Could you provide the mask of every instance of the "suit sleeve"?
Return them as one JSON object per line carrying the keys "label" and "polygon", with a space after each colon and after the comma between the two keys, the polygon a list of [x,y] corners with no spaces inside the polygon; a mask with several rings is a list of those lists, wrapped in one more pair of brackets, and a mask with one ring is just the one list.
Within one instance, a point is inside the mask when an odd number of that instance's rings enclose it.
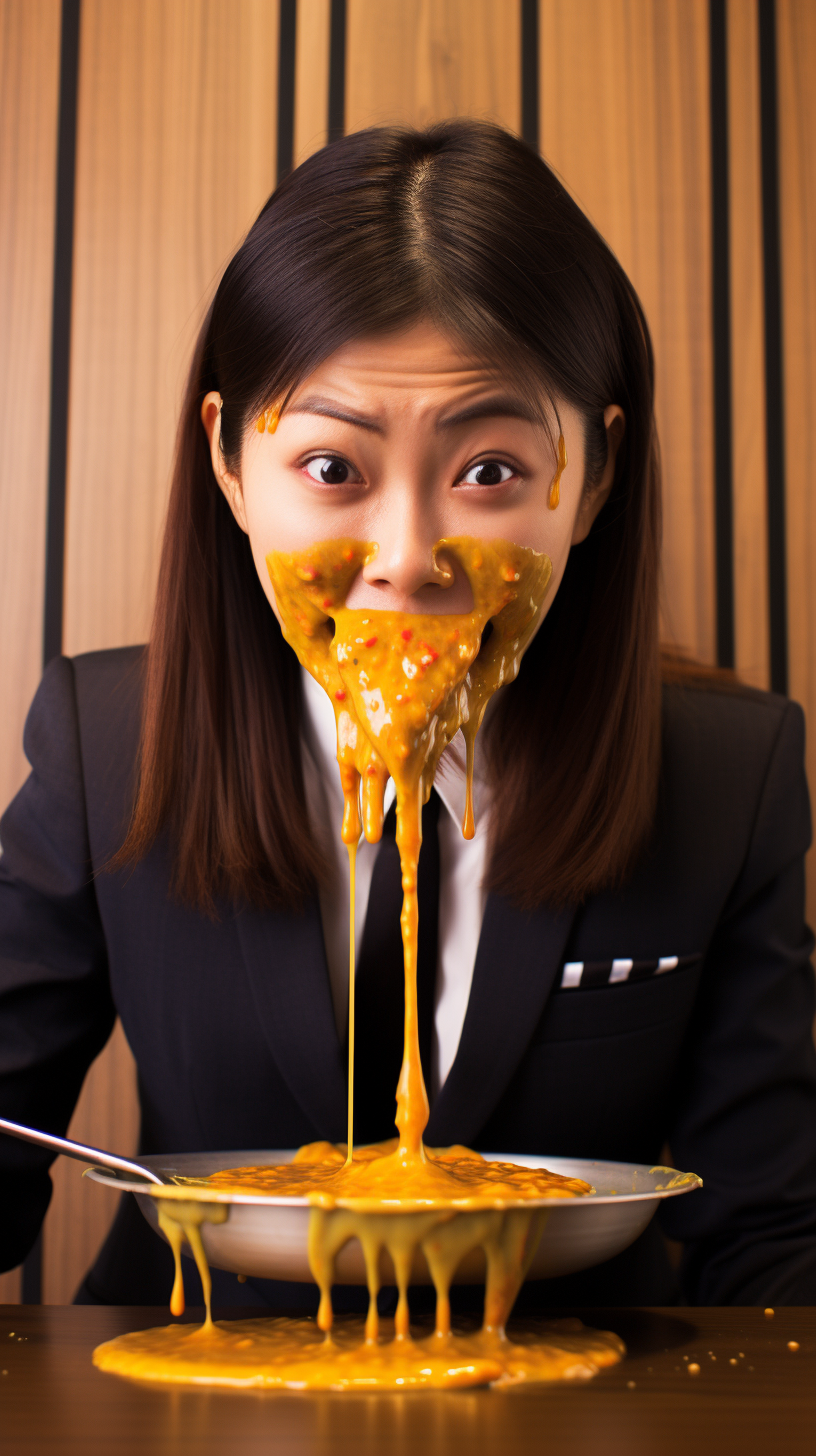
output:
{"label": "suit sleeve", "polygon": [[797,704],[785,709],[767,768],[747,855],[707,954],[699,1000],[685,1050],[669,1140],[675,1165],[703,1175],[704,1191],[666,1203],[661,1217],[666,1233],[685,1244],[680,1276],[689,1304],[816,1304],[816,1055],[812,1032],[816,999],[811,962],[813,938],[804,921],[804,854],[810,843],[810,815],[804,767],[804,718]]}
{"label": "suit sleeve", "polygon": [[[33,702],[25,728],[24,745],[32,772],[0,823],[0,1116],[59,1134],[65,1133],[88,1067],[108,1039],[116,1017],[108,981],[105,943],[97,907],[90,862],[73,667],[62,657],[49,666]],[[50,1153],[0,1134],[0,1271],[20,1264],[34,1242],[51,1196]]]}

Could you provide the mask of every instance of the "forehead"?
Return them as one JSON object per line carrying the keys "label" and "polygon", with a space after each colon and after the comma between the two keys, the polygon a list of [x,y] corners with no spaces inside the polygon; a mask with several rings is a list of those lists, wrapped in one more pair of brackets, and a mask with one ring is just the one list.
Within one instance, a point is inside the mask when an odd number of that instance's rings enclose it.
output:
{"label": "forehead", "polygon": [[389,400],[412,400],[430,404],[452,396],[467,396],[495,386],[498,372],[495,363],[476,358],[466,346],[442,332],[432,323],[423,321],[397,333],[360,338],[343,346],[325,360],[293,393],[289,408],[294,409],[310,395],[327,390],[341,398],[358,399],[363,395],[386,405]]}

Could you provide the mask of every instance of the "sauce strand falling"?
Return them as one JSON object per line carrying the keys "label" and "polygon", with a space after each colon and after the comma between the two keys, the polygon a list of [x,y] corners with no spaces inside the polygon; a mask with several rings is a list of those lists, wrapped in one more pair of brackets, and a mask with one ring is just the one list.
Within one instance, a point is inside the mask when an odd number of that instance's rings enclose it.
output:
{"label": "sauce strand falling", "polygon": [[[433,616],[347,609],[344,602],[352,580],[378,549],[369,543],[333,540],[293,557],[274,553],[267,560],[286,639],[334,703],[344,808],[342,832],[350,867],[348,1136],[345,1149],[321,1142],[301,1148],[290,1165],[227,1170],[162,1193],[160,1221],[173,1250],[176,1266],[172,1312],[183,1310],[179,1252],[186,1236],[201,1273],[208,1316],[201,1330],[174,1327],[119,1337],[94,1353],[100,1367],[150,1379],[321,1388],[449,1386],[538,1379],[585,1378],[620,1358],[624,1348],[616,1336],[563,1322],[551,1338],[509,1342],[504,1328],[548,1217],[531,1199],[579,1196],[592,1190],[583,1181],[485,1159],[466,1148],[427,1149],[422,1141],[429,1111],[419,1049],[417,1002],[418,871],[422,813],[440,756],[461,728],[467,747],[466,838],[475,832],[472,796],[475,739],[491,694],[514,678],[541,614],[552,571],[548,557],[507,543],[454,538],[438,543],[434,560],[441,580],[454,579],[446,560],[454,558],[471,582],[474,604],[471,613]],[[355,862],[361,832],[373,843],[382,837],[384,787],[390,775],[395,782],[403,899],[401,919],[405,980],[404,1054],[396,1095],[397,1139],[353,1150]],[[212,1324],[201,1223],[227,1218],[227,1204],[193,1199],[196,1181],[213,1197],[233,1190],[306,1196],[311,1204],[308,1259],[321,1296],[317,1321],[321,1344],[312,1323],[275,1320]],[[335,1324],[331,1298],[337,1256],[356,1237],[363,1250],[369,1296],[367,1322]],[[467,1338],[451,1334],[449,1290],[457,1269],[474,1254],[487,1260],[483,1329]],[[417,1261],[423,1261],[436,1290],[436,1328],[430,1342],[411,1339],[407,1288]],[[385,1258],[399,1290],[392,1342],[382,1344],[377,1303]],[[554,494],[567,458],[561,439]]]}
{"label": "sauce strand falling", "polygon": [[562,474],[568,463],[565,443],[563,433],[559,438],[558,444],[556,472],[551,483],[548,499],[548,506],[550,510],[554,510],[558,507],[560,500],[560,485]]}
{"label": "sauce strand falling", "polygon": [[356,884],[356,865],[357,843],[348,843],[350,900],[349,917],[349,985],[348,1008],[348,1102],[347,1125],[347,1150],[346,1167],[353,1162],[354,1074],[355,1036],[355,961],[356,955],[355,932]]}

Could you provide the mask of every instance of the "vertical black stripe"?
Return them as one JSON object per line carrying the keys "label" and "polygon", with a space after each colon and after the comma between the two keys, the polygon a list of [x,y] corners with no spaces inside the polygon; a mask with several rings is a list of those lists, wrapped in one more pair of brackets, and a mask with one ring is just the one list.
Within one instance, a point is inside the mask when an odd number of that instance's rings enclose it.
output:
{"label": "vertical black stripe", "polygon": [[777,7],[774,0],[759,0],[759,123],[761,127],[762,179],[762,259],[764,263],[766,475],[768,479],[768,603],[771,646],[771,688],[778,693],[788,693],[787,551],[785,547],[785,465],[784,398],[782,394],[782,310],[780,220],[780,136],[778,132],[777,59]]}
{"label": "vertical black stripe", "polygon": [[538,153],[540,145],[539,109],[539,0],[521,0],[521,135],[526,144]]}
{"label": "vertical black stripe", "polygon": [[294,145],[295,70],[297,0],[280,0],[278,73],[277,154],[276,182],[280,182],[292,169]]}
{"label": "vertical black stripe", "polygon": [[74,206],[80,17],[80,0],[63,0],[62,7],[58,123],[50,399],[43,656],[44,665],[62,650],[66,488],[74,222]]}
{"label": "vertical black stripe", "polygon": [[759,59],[765,351],[765,372],[770,663],[771,688],[785,694],[788,689],[785,475],[781,277],[777,59],[775,0],[759,0]]}
{"label": "vertical black stripe", "polygon": [[[79,66],[80,0],[62,0],[56,179],[55,229],[52,309],[51,360],[43,645],[43,666],[62,651],[67,455],[74,223],[76,139]],[[22,1266],[22,1303],[40,1304],[42,1291],[42,1230]]]}
{"label": "vertical black stripe", "polygon": [[345,132],[345,81],[346,59],[346,0],[331,0],[330,17],[329,74],[328,101],[328,138],[330,142],[343,136]]}
{"label": "vertical black stripe", "polygon": [[719,666],[734,667],[735,654],[733,535],[733,477],[729,206],[728,92],[726,0],[709,0],[711,181],[712,221],[712,318],[713,336],[716,613],[717,659]]}
{"label": "vertical black stripe", "polygon": [[42,1271],[43,1237],[41,1229],[33,1246],[22,1266],[21,1289],[21,1303],[28,1305],[42,1303]]}

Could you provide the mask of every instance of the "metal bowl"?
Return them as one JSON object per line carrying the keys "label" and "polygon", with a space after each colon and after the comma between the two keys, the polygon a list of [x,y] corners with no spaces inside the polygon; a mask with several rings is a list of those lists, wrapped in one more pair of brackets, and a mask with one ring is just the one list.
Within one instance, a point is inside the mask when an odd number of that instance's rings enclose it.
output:
{"label": "metal bowl", "polygon": [[[527,1278],[559,1277],[601,1263],[627,1248],[645,1229],[662,1199],[679,1196],[703,1185],[701,1178],[662,1167],[557,1157],[487,1153],[484,1157],[548,1170],[591,1183],[594,1193],[571,1199],[541,1198],[534,1205],[551,1211]],[[84,1175],[99,1183],[134,1193],[145,1217],[158,1234],[158,1198],[169,1197],[230,1204],[229,1216],[223,1224],[204,1223],[201,1230],[206,1253],[211,1266],[250,1277],[313,1282],[306,1251],[310,1207],[305,1199],[205,1189],[155,1186],[147,1193],[143,1184],[100,1168],[91,1168]],[[267,1150],[143,1157],[139,1161],[165,1176],[204,1177],[222,1168],[290,1163],[295,1152]],[[354,1239],[340,1251],[336,1263],[338,1283],[366,1284],[361,1246]],[[484,1255],[476,1251],[462,1262],[454,1279],[458,1283],[478,1283],[484,1279]],[[411,1282],[430,1283],[430,1277],[423,1255],[417,1252]],[[394,1282],[387,1254],[383,1254],[383,1282]]]}

